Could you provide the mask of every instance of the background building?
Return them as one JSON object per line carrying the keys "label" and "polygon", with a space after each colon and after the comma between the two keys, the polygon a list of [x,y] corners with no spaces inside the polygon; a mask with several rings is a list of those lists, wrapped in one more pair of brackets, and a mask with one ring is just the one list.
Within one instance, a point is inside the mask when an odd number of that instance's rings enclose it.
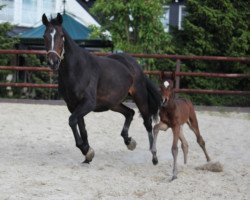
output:
{"label": "background building", "polygon": [[9,34],[11,37],[20,37],[20,43],[17,48],[26,49],[39,49],[43,48],[43,33],[45,28],[42,23],[41,17],[44,12],[48,17],[55,17],[57,13],[62,13],[64,18],[64,26],[67,31],[74,40],[80,45],[87,47],[93,48],[112,47],[111,41],[104,41],[99,39],[95,40],[88,40],[90,32],[88,27],[91,25],[100,26],[98,22],[93,18],[85,8],[89,8],[87,2],[90,1],[85,1],[86,3],[74,0],[0,0],[0,5],[5,5],[0,12],[0,23],[8,22],[14,26],[13,30]]}

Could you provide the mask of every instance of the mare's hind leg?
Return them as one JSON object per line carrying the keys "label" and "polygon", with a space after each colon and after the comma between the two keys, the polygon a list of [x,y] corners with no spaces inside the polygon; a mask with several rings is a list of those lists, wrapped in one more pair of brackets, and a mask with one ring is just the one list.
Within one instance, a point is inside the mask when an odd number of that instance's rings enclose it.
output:
{"label": "mare's hind leg", "polygon": [[133,98],[139,110],[144,122],[144,125],[148,133],[149,144],[149,148],[151,151],[153,143],[152,125],[152,120],[149,111],[149,109],[147,95],[146,90],[145,92],[143,87],[141,88],[140,89],[140,93],[137,93],[133,95]]}
{"label": "mare's hind leg", "polygon": [[188,124],[191,130],[195,133],[197,140],[198,143],[202,149],[205,155],[208,162],[210,161],[210,158],[206,150],[205,146],[205,142],[202,137],[199,130],[198,122],[196,116],[194,109],[193,112],[190,113],[190,115],[189,119]]}
{"label": "mare's hind leg", "polygon": [[184,157],[184,164],[188,163],[187,162],[188,147],[188,144],[186,138],[184,137],[183,130],[183,124],[180,128],[179,138],[181,141],[181,147],[183,151]]}
{"label": "mare's hind leg", "polygon": [[134,150],[136,147],[136,141],[132,138],[128,136],[128,132],[131,122],[133,119],[134,114],[135,114],[134,110],[127,107],[123,104],[120,104],[110,110],[117,112],[118,112],[124,115],[125,119],[125,121],[121,134],[122,138],[123,136],[124,142],[129,150]]}
{"label": "mare's hind leg", "polygon": [[156,154],[157,152],[156,146],[157,138],[158,134],[160,130],[165,131],[169,128],[168,127],[167,124],[166,124],[161,121],[159,123],[154,126],[153,131],[154,136],[153,140],[153,144],[151,150],[151,152],[153,156],[152,161],[155,166],[158,163],[158,159]]}

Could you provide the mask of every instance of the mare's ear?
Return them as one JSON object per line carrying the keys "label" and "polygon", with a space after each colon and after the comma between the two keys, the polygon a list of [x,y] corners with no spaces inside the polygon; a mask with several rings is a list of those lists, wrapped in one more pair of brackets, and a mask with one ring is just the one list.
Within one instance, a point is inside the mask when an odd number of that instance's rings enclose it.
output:
{"label": "mare's ear", "polygon": [[45,14],[45,12],[42,16],[42,21],[45,26],[46,26],[50,23],[49,22]]}
{"label": "mare's ear", "polygon": [[63,23],[63,18],[61,14],[59,12],[57,15],[57,20],[60,25]]}

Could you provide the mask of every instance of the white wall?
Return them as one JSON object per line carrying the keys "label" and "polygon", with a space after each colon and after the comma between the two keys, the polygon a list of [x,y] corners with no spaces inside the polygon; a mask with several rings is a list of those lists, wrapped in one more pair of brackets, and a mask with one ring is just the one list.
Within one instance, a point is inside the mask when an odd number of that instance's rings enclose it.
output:
{"label": "white wall", "polygon": [[[63,0],[0,0],[0,5],[6,5],[0,12],[0,23],[4,22],[8,22],[13,25],[29,27],[35,27],[41,25],[41,17],[44,12],[48,16],[55,16],[58,12],[62,13],[64,9]],[[93,24],[100,26],[87,11],[79,5],[77,1],[73,0],[67,0],[65,7],[66,12],[72,15],[78,21],[86,26]]]}

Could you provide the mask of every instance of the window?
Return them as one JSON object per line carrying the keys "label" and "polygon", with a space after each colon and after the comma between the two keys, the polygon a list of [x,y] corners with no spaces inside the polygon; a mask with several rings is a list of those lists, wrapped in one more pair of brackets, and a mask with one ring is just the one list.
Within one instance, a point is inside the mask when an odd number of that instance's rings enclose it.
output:
{"label": "window", "polygon": [[0,11],[0,21],[7,22],[12,22],[14,19],[13,13],[14,11],[14,0],[0,0],[0,5],[4,5],[4,6]]}
{"label": "window", "polygon": [[162,17],[161,16],[161,21],[164,27],[164,31],[167,32],[169,32],[169,12],[170,14],[169,10],[169,6],[164,6],[163,9],[164,13]]}
{"label": "window", "polygon": [[187,14],[186,10],[186,6],[182,5],[180,5],[179,8],[178,24],[178,29],[181,30],[183,29],[183,23],[184,19]]}
{"label": "window", "polygon": [[22,9],[21,25],[22,24],[27,24],[32,25],[36,23],[38,21],[36,21],[37,5],[37,1],[35,0],[23,0]]}

